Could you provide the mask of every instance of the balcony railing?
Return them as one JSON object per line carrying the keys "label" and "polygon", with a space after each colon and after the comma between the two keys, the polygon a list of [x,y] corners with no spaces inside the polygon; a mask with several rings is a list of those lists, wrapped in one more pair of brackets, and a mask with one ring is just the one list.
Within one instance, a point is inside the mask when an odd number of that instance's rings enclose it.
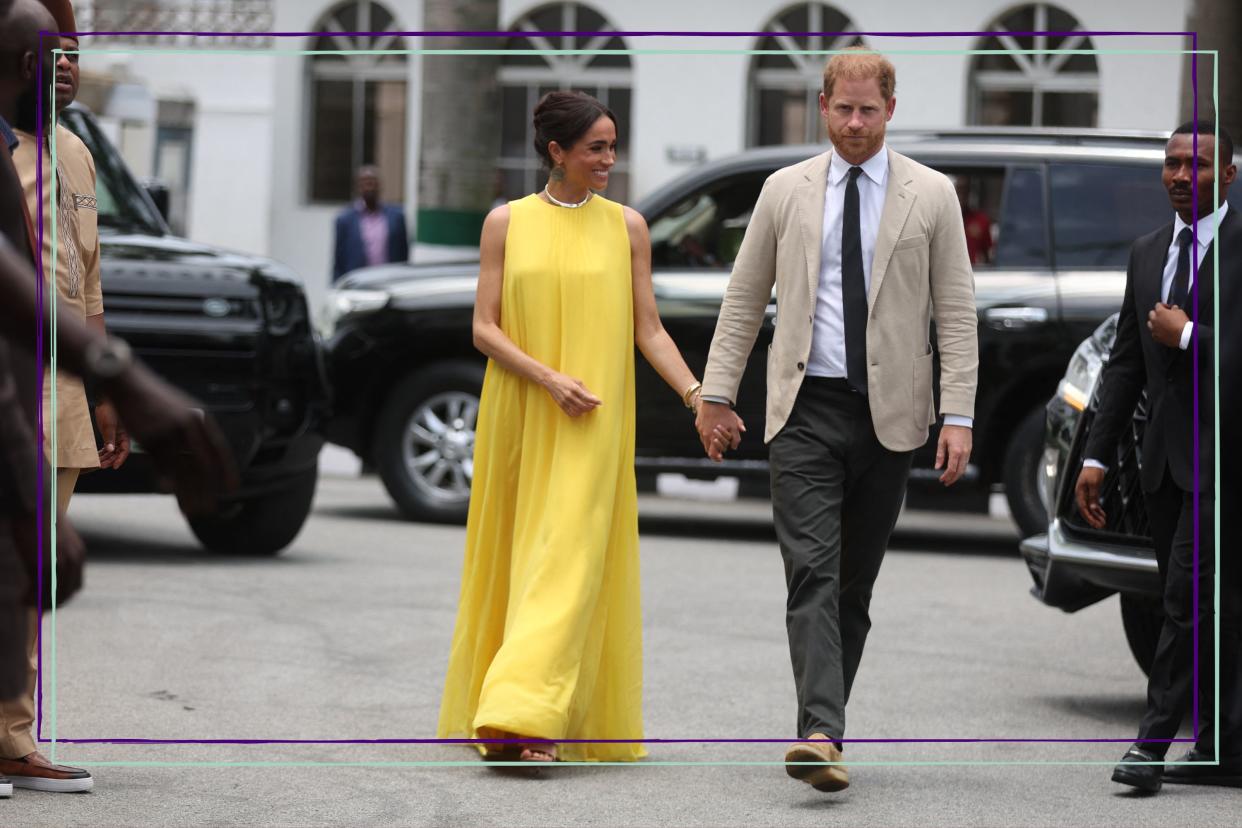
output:
{"label": "balcony railing", "polygon": [[[272,38],[258,33],[272,31],[274,20],[273,0],[230,0],[175,2],[154,2],[150,0],[88,0],[75,4],[77,28],[81,32],[114,32],[84,39],[83,46],[113,46],[121,44],[143,47],[219,49],[253,48],[262,49],[272,46]],[[136,35],[128,32],[155,32],[162,33],[189,32],[214,33],[209,38],[183,34],[158,34]]]}

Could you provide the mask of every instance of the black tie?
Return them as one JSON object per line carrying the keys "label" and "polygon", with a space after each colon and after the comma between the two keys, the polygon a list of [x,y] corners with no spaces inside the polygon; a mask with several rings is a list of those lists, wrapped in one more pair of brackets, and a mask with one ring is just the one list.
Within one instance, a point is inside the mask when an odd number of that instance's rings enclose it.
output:
{"label": "black tie", "polygon": [[860,202],[857,180],[862,171],[861,167],[850,167],[845,194],[842,218],[842,288],[847,376],[848,383],[858,392],[867,395],[866,331],[868,311],[862,252],[860,225]]}
{"label": "black tie", "polygon": [[1184,227],[1179,234],[1178,241],[1180,246],[1174,278],[1169,293],[1167,304],[1175,305],[1186,311],[1189,288],[1190,262],[1190,252],[1192,237],[1192,230],[1188,227]]}

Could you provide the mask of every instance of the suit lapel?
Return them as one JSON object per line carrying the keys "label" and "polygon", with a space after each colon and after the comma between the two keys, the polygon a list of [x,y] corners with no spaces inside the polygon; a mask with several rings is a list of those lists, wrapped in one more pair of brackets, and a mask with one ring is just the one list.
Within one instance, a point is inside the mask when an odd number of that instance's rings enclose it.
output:
{"label": "suit lapel", "polygon": [[1148,315],[1156,303],[1164,301],[1163,286],[1163,276],[1167,253],[1173,237],[1173,224],[1169,223],[1153,240],[1143,254],[1139,264],[1140,272],[1135,274],[1134,297],[1136,318],[1140,327],[1140,336],[1145,338],[1145,349],[1152,347],[1157,358],[1162,360],[1165,372],[1173,365],[1176,354],[1169,349],[1156,343],[1148,327]]}
{"label": "suit lapel", "polygon": [[[1208,319],[1210,324],[1217,324],[1213,306],[1215,294],[1216,270],[1215,265],[1216,249],[1223,236],[1231,236],[1220,249],[1222,260],[1228,251],[1235,249],[1233,236],[1242,225],[1242,219],[1231,204],[1216,230],[1212,243],[1207,250],[1195,278],[1194,287],[1198,292],[1198,307],[1200,319]],[[1221,278],[1225,278],[1229,271],[1227,266]]]}
{"label": "suit lapel", "polygon": [[1145,326],[1148,312],[1153,309],[1156,303],[1164,300],[1163,289],[1163,274],[1169,248],[1172,243],[1173,226],[1171,222],[1153,241],[1144,258],[1143,273],[1140,284],[1136,286],[1135,297],[1139,305],[1137,309],[1139,319]]}
{"label": "suit lapel", "polygon": [[1196,302],[1198,306],[1198,318],[1212,325],[1215,269],[1214,264],[1214,249],[1219,238],[1214,238],[1212,242],[1207,249],[1203,262],[1195,273],[1190,302],[1191,306],[1185,309],[1188,316],[1194,317],[1193,309]]}
{"label": "suit lapel", "polygon": [[912,181],[905,164],[904,157],[888,149],[889,170],[885,193],[885,200],[876,241],[868,299],[869,310],[873,307],[897,241],[918,195],[909,186]]}
{"label": "suit lapel", "polygon": [[807,271],[808,295],[811,308],[815,307],[818,289],[822,253],[824,212],[828,170],[832,153],[831,149],[815,158],[812,164],[808,166],[803,181],[799,183],[796,193],[796,202],[800,230],[803,237]]}

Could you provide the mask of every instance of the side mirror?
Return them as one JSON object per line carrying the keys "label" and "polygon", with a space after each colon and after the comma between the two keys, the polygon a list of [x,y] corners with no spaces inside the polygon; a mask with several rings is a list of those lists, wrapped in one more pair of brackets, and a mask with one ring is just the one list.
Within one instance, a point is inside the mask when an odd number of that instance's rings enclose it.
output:
{"label": "side mirror", "polygon": [[144,188],[166,223],[170,221],[170,191],[167,185],[158,179],[147,179],[142,182]]}

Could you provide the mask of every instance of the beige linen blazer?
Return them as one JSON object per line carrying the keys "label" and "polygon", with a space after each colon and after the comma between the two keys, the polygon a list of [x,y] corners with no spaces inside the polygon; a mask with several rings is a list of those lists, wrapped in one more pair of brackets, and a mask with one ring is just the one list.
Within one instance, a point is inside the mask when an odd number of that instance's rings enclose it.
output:
{"label": "beige linen blazer", "polygon": [[[978,363],[977,322],[973,280],[959,203],[949,178],[890,149],[885,201],[872,265],[868,304],[867,345],[869,409],[879,442],[892,451],[909,451],[923,445],[936,418],[932,390],[933,369],[928,322],[934,317],[940,358],[940,413],[973,417]],[[767,359],[766,443],[774,439],[790,415],[809,360],[820,269],[829,151],[771,174],[763,186],[741,245],[723,301],[704,376],[702,394],[735,400],[740,381],[775,285],[777,320]]]}

